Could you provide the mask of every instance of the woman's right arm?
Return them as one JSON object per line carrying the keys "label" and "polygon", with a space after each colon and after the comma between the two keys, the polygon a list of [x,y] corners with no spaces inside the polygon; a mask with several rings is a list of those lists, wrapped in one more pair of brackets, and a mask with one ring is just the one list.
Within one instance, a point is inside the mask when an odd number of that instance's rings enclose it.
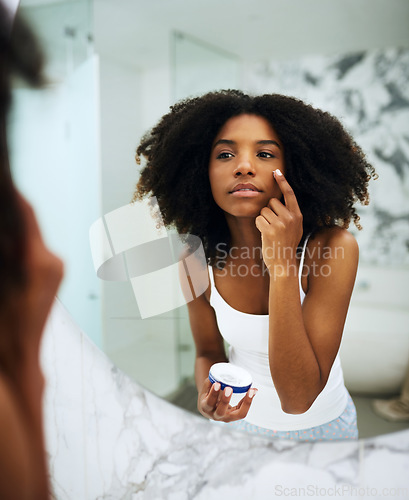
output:
{"label": "woman's right arm", "polygon": [[231,388],[227,387],[221,392],[219,383],[212,384],[208,377],[210,367],[215,363],[228,361],[226,355],[222,337],[219,331],[214,311],[204,293],[187,304],[191,328],[196,348],[195,373],[195,379],[198,392],[198,409],[202,415],[210,419],[227,422],[243,419],[247,414],[257,389],[251,388],[237,406],[231,408],[230,403],[232,392]]}

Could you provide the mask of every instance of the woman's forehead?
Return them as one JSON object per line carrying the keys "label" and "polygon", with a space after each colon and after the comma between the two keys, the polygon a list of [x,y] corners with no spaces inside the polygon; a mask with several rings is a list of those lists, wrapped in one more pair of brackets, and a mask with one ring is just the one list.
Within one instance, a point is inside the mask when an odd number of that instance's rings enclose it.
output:
{"label": "woman's forehead", "polygon": [[230,140],[235,142],[245,140],[251,142],[258,142],[264,140],[271,140],[275,141],[279,144],[281,144],[279,137],[270,123],[267,119],[261,116],[253,114],[242,114],[230,118],[226,121],[217,134],[213,142],[213,146],[219,141],[226,141]]}

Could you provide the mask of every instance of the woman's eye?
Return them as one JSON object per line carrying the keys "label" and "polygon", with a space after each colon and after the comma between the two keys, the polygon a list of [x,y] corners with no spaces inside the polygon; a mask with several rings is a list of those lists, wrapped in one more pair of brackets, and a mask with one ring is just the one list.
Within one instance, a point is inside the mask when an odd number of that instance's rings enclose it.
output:
{"label": "woman's eye", "polygon": [[234,156],[232,155],[234,154],[227,152],[224,152],[220,153],[217,157],[217,159],[226,159]]}
{"label": "woman's eye", "polygon": [[264,158],[275,158],[275,155],[269,152],[261,151],[263,152],[258,153],[257,156]]}

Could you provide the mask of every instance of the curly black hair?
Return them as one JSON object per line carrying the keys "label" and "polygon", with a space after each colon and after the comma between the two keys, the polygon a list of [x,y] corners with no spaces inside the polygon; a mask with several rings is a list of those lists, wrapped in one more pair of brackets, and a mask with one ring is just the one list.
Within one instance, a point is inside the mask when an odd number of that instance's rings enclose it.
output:
{"label": "curly black hair", "polygon": [[148,161],[141,172],[133,200],[137,200],[151,194],[156,197],[166,226],[175,227],[180,234],[189,233],[200,237],[210,263],[214,265],[217,258],[217,243],[224,243],[230,248],[230,233],[223,213],[213,200],[208,172],[212,144],[220,129],[230,118],[243,114],[251,114],[265,118],[271,125],[283,143],[286,177],[296,195],[303,217],[303,230],[305,235],[322,227],[338,226],[348,228],[351,218],[360,230],[359,217],[353,205],[358,201],[364,204],[369,204],[368,181],[377,177],[374,168],[366,161],[364,153],[335,117],[295,98],[276,94],[251,96],[237,90],[221,90],[198,97],[186,99],[174,105],[152,130],[143,137],[136,151],[136,160],[139,164],[142,155]]}

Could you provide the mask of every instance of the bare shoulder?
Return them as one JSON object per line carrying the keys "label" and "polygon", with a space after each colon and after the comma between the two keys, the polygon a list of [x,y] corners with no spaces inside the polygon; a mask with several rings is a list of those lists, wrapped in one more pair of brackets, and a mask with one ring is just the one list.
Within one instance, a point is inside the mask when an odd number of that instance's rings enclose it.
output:
{"label": "bare shoulder", "polygon": [[[311,238],[311,242],[307,243],[311,250],[316,249],[315,255],[320,258],[327,260],[341,256],[343,257],[347,256],[353,260],[357,260],[359,256],[359,249],[358,244],[353,234],[346,229],[339,227],[333,227],[329,228],[323,228],[316,232]],[[310,250],[309,255],[313,255],[315,253]]]}
{"label": "bare shoulder", "polygon": [[356,240],[352,233],[346,229],[339,227],[333,227],[331,228],[327,228],[321,232],[325,236],[328,246],[336,244],[348,247],[355,248],[359,248]]}
{"label": "bare shoulder", "polygon": [[324,228],[316,232],[308,243],[307,248],[305,263],[308,268],[308,276],[304,278],[303,286],[304,290],[321,289],[328,287],[340,286],[345,285],[345,289],[352,291],[358,266],[359,254],[359,248],[356,239],[348,230],[338,227]]}

